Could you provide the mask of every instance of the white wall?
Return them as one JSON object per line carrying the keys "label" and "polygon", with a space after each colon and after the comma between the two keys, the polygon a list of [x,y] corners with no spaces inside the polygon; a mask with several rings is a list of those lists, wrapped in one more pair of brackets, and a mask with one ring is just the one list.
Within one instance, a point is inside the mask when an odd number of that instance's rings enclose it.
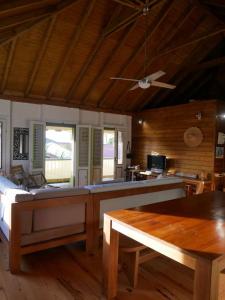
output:
{"label": "white wall", "polygon": [[[87,111],[74,108],[59,107],[55,106],[33,104],[14,102],[3,100],[0,99],[0,118],[6,119],[7,125],[7,134],[6,157],[6,171],[8,172],[10,165],[23,164],[25,170],[29,170],[29,165],[28,161],[12,161],[13,127],[20,127],[29,128],[29,121],[40,121],[56,123],[63,124],[61,123],[78,125],[77,124],[97,126],[103,127],[106,126],[113,126],[126,132],[127,141],[125,141],[125,145],[128,140],[131,140],[131,117],[129,116],[108,113]],[[11,147],[10,144],[10,135],[11,137]]]}

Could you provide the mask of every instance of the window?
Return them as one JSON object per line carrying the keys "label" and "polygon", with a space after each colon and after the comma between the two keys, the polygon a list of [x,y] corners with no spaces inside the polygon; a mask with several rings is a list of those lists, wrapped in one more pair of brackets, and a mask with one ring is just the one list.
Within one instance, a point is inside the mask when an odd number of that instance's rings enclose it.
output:
{"label": "window", "polygon": [[118,160],[118,164],[123,164],[123,145],[124,147],[123,142],[123,133],[120,131],[118,131],[118,143],[117,145],[118,149],[117,147]]}

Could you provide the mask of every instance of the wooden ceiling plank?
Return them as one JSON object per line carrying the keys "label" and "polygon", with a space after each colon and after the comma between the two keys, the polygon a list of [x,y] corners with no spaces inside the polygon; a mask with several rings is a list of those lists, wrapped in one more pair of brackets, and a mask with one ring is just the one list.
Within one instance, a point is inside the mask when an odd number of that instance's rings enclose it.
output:
{"label": "wooden ceiling plank", "polygon": [[29,79],[25,92],[25,96],[26,98],[29,94],[32,88],[38,72],[40,65],[41,62],[46,52],[48,43],[52,35],[52,32],[56,22],[56,20],[57,18],[55,14],[49,21],[47,32],[44,33],[44,37],[39,50],[38,56],[36,59],[30,75]]}
{"label": "wooden ceiling plank", "polygon": [[48,14],[43,15],[45,16],[40,16],[36,21],[28,22],[24,24],[19,25],[15,28],[13,28],[12,32],[8,34],[8,37],[1,40],[0,41],[0,46],[2,46],[12,41],[13,39],[18,37],[28,30],[29,30],[34,26],[36,26],[45,21],[52,16],[56,16],[61,13],[66,9],[73,5],[80,0],[63,0],[63,3],[61,2],[56,5],[54,5],[54,9],[52,9],[52,13]]}
{"label": "wooden ceiling plank", "polygon": [[[194,10],[195,10],[196,6],[191,6],[190,8],[189,6],[179,18],[177,23],[175,26],[175,30],[170,32],[172,33],[166,38],[168,39],[164,40],[158,50],[159,52],[163,50],[163,49],[167,47],[167,45],[171,43],[176,35],[178,34],[180,30],[186,22],[190,17]],[[135,101],[131,103],[131,108],[135,107],[136,104],[140,102],[141,103],[145,102],[146,101],[141,102],[141,100],[145,91],[142,91],[139,96],[135,99]],[[113,107],[117,106],[128,92],[130,91],[128,90],[129,91],[125,91],[115,102]],[[140,75],[142,71],[140,67],[140,73],[139,71],[137,76],[139,76]],[[148,66],[153,62],[154,58],[149,65],[149,63],[146,65]]]}
{"label": "wooden ceiling plank", "polygon": [[133,30],[136,25],[137,20],[136,22],[132,24],[128,31],[125,32],[123,36],[119,42],[111,51],[109,55],[106,60],[106,62],[100,69],[98,73],[95,77],[90,86],[87,90],[83,98],[83,99],[79,102],[83,104],[87,102],[88,97],[98,81],[103,77],[104,70],[106,70],[111,63],[114,56],[115,55],[119,52],[126,42],[130,34]]}
{"label": "wooden ceiling plank", "polygon": [[85,8],[82,15],[80,25],[76,27],[65,51],[61,57],[61,58],[56,69],[49,85],[47,91],[46,98],[50,98],[52,94],[56,84],[58,81],[64,69],[64,68],[72,54],[72,52],[74,48],[78,42],[83,31],[88,21],[89,17],[93,10],[96,2],[98,0],[92,0],[91,2],[90,0],[88,7],[85,7]]}
{"label": "wooden ceiling plank", "polygon": [[89,67],[91,65],[97,54],[102,45],[103,42],[108,35],[108,31],[114,18],[114,15],[117,15],[117,11],[116,9],[113,15],[109,21],[108,24],[105,29],[104,29],[102,34],[94,48],[95,49],[92,49],[91,53],[81,70],[78,76],[74,79],[66,96],[67,102],[70,102],[79,84]]}
{"label": "wooden ceiling plank", "polygon": [[[151,25],[147,32],[148,38],[149,39],[156,31],[168,14],[172,6],[173,1],[171,1],[166,3],[160,11],[159,15],[157,16],[155,21],[153,25]],[[132,54],[125,63],[121,66],[120,70],[116,75],[116,77],[121,77],[125,71],[133,62],[139,54],[143,51],[146,42],[145,33],[144,36]],[[98,102],[97,106],[100,107],[106,102],[107,98],[107,93],[108,95],[116,83],[116,81],[114,81],[106,90],[103,94]]]}
{"label": "wooden ceiling plank", "polygon": [[4,93],[4,91],[6,87],[8,80],[9,74],[11,67],[12,62],[14,57],[15,50],[17,39],[14,39],[11,43],[7,58],[3,75],[3,77],[1,85],[1,93]]}

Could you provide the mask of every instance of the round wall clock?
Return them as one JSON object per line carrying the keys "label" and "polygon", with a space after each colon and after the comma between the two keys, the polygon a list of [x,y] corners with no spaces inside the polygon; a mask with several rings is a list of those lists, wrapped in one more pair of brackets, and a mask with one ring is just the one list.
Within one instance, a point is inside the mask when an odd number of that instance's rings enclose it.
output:
{"label": "round wall clock", "polygon": [[196,147],[200,145],[202,143],[203,139],[203,135],[201,130],[197,127],[189,127],[184,133],[184,140],[185,144],[189,147]]}

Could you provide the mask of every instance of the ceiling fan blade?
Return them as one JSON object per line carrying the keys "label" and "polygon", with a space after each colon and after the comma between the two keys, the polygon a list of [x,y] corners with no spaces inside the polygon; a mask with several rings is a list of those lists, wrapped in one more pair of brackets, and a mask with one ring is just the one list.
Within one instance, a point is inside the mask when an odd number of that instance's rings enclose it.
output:
{"label": "ceiling fan blade", "polygon": [[149,75],[150,76],[146,76],[145,79],[147,79],[149,81],[153,81],[161,77],[166,74],[165,72],[160,70],[160,71],[154,73]]}
{"label": "ceiling fan blade", "polygon": [[118,80],[131,81],[138,82],[139,80],[127,78],[117,77],[110,77],[110,79],[114,80]]}
{"label": "ceiling fan blade", "polygon": [[176,87],[177,86],[173,85],[161,82],[156,81],[152,81],[151,84],[151,86],[155,86],[165,88],[171,89],[175,89]]}
{"label": "ceiling fan blade", "polygon": [[134,90],[138,88],[139,88],[139,84],[134,85],[131,89],[128,90],[132,91],[130,90]]}

